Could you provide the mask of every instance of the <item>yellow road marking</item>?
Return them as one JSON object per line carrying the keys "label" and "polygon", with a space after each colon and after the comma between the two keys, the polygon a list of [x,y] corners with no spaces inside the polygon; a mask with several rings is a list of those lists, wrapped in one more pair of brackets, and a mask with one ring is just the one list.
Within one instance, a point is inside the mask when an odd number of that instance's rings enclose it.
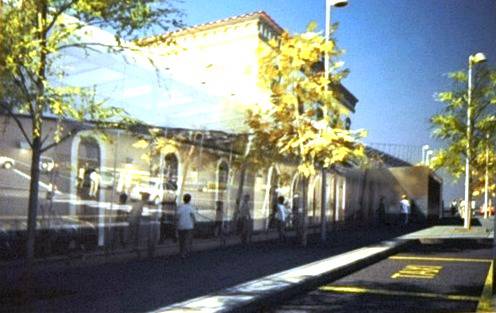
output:
{"label": "yellow road marking", "polygon": [[477,308],[477,312],[494,312],[496,309],[492,307],[492,297],[493,281],[493,277],[494,263],[492,263],[488,272],[488,274],[485,281],[483,290],[481,296],[480,301]]}
{"label": "yellow road marking", "polygon": [[408,260],[429,261],[434,261],[455,262],[470,262],[489,263],[493,261],[489,259],[462,258],[458,258],[438,257],[428,257],[406,256],[392,256],[388,258],[390,259],[397,260]]}
{"label": "yellow road marking", "polygon": [[417,297],[435,299],[445,300],[464,301],[479,301],[479,297],[460,295],[449,295],[429,293],[419,292],[415,292],[397,291],[382,289],[372,289],[356,287],[346,286],[328,286],[330,285],[320,287],[319,290],[323,291],[341,293],[369,294],[383,295],[394,296],[402,296]]}
{"label": "yellow road marking", "polygon": [[395,279],[400,278],[411,278],[428,279],[432,279],[437,276],[442,268],[442,266],[436,266],[416,265],[408,265],[402,269],[391,276],[391,278]]}

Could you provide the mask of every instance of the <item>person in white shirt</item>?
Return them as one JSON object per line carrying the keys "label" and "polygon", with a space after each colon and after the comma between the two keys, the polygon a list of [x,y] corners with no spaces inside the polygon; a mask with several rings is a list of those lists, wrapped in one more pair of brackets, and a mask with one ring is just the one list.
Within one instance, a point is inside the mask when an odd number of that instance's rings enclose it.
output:
{"label": "person in white shirt", "polygon": [[96,198],[99,187],[100,182],[101,178],[98,169],[94,169],[91,173],[89,177],[90,179],[90,186],[89,195],[90,197],[94,197]]}
{"label": "person in white shirt", "polygon": [[194,225],[196,221],[194,213],[194,208],[190,203],[191,199],[191,195],[187,193],[183,195],[183,203],[177,210],[176,218],[178,235],[179,237],[179,244],[180,254],[181,258],[184,258],[191,252],[193,235]]}
{"label": "person in white shirt", "polygon": [[409,216],[411,208],[410,203],[406,195],[402,195],[402,199],[400,202],[400,209],[401,219],[404,225],[407,225],[409,222]]}
{"label": "person in white shirt", "polygon": [[275,218],[277,222],[277,227],[279,235],[279,239],[282,243],[286,241],[286,232],[285,234],[286,223],[288,216],[288,211],[285,206],[284,204],[284,200],[285,200],[283,196],[279,196],[277,200],[277,202]]}

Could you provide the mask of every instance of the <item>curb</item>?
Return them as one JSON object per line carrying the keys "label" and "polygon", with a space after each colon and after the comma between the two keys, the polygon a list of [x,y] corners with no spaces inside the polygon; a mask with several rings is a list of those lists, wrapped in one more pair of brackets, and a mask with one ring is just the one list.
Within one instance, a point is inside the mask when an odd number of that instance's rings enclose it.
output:
{"label": "curb", "polygon": [[398,250],[413,244],[416,240],[396,240],[385,241],[311,263],[285,271],[264,277],[200,297],[167,306],[153,311],[154,313],[173,312],[258,312],[270,306],[300,293],[311,290],[329,281],[338,279],[397,252]]}

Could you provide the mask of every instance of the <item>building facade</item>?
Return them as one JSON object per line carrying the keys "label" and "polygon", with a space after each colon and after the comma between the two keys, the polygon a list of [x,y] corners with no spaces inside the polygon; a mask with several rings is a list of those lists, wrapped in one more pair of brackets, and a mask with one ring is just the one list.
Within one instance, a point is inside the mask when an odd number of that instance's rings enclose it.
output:
{"label": "building facade", "polygon": [[[151,127],[132,131],[110,129],[105,131],[105,135],[83,128],[74,136],[46,152],[43,157],[54,162],[53,168],[41,174],[40,185],[39,228],[56,228],[61,225],[86,226],[96,234],[88,240],[99,246],[114,245],[115,237],[112,229],[132,222],[119,219],[119,212],[127,212],[131,217],[134,211],[141,212],[138,220],[147,221],[151,228],[147,228],[147,239],[158,243],[162,238],[164,225],[171,226],[173,213],[183,193],[191,193],[193,205],[198,209],[198,220],[204,225],[202,234],[209,235],[209,227],[217,218],[215,209],[220,205],[223,209],[223,221],[231,222],[236,213],[237,201],[245,194],[250,196],[250,209],[254,231],[267,231],[277,196],[284,196],[294,217],[301,216],[302,208],[306,206],[310,226],[318,226],[323,220],[335,227],[358,222],[374,223],[381,197],[392,219],[399,214],[398,202],[402,194],[406,194],[416,203],[420,219],[430,218],[439,214],[441,182],[425,169],[398,162],[383,154],[372,168],[363,169],[350,165],[339,166],[331,171],[311,177],[306,187],[297,172],[297,165],[289,161],[284,163],[278,162],[267,168],[249,167],[245,173],[241,165],[247,144],[244,120],[247,108],[268,101],[269,94],[258,83],[258,50],[270,39],[279,35],[284,30],[264,12],[257,12],[184,29],[174,34],[176,45],[172,47],[153,46],[145,51],[177,86],[189,86],[180,92],[190,98],[182,102],[174,97],[175,90],[168,90],[172,105],[143,111],[141,117]],[[17,125],[7,115],[0,116],[2,136],[0,146],[1,155],[14,160],[14,168],[1,168],[0,226],[2,231],[21,231],[26,227],[30,158],[30,152]],[[358,100],[343,86],[337,87],[340,104],[349,115],[353,113]],[[133,106],[136,110],[151,98],[144,95],[131,97],[129,92],[130,99],[122,106]],[[159,130],[166,143],[155,149],[153,137],[148,130],[153,128]],[[57,120],[46,118],[44,132],[48,133],[55,128]],[[157,123],[155,110],[160,110],[169,117],[162,123]],[[151,195],[149,201],[142,205],[139,200],[143,191]],[[127,203],[119,203],[120,194],[127,194]],[[28,130],[30,119],[19,116]],[[414,185],[407,184],[413,177],[419,177]],[[291,227],[297,227],[297,217],[290,222]],[[307,191],[305,198],[302,191],[304,186]],[[66,121],[66,130],[72,122]],[[154,98],[164,94],[156,92]],[[158,98],[159,103],[168,102]],[[145,93],[147,88],[140,88]]]}

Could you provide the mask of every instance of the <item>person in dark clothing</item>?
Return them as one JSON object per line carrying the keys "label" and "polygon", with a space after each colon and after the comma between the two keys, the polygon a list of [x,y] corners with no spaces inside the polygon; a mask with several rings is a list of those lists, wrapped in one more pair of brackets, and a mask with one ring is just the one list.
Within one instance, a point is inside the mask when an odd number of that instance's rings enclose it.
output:
{"label": "person in dark clothing", "polygon": [[126,193],[121,193],[119,196],[119,207],[117,211],[116,224],[118,225],[114,226],[115,231],[115,234],[114,241],[118,241],[122,247],[122,248],[126,248],[125,230],[127,225],[126,225],[128,221],[128,213],[122,206],[126,205],[127,199],[128,197]]}
{"label": "person in dark clothing", "polygon": [[217,201],[215,202],[216,206],[216,211],[214,225],[214,234],[216,237],[220,237],[222,235],[223,219],[223,202],[221,201]]}
{"label": "person in dark clothing", "polygon": [[250,196],[247,194],[245,194],[240,204],[239,209],[237,213],[237,226],[241,241],[244,245],[251,241],[251,225],[250,202]]}
{"label": "person in dark clothing", "polygon": [[385,225],[386,223],[386,216],[385,201],[385,197],[383,196],[381,196],[379,200],[379,204],[377,210],[378,225]]}
{"label": "person in dark clothing", "polygon": [[136,250],[138,252],[138,256],[140,255],[139,251],[140,235],[140,229],[143,210],[144,206],[149,202],[150,194],[145,192],[141,192],[141,201],[135,206],[133,208],[130,213],[129,220],[129,224],[130,236]]}
{"label": "person in dark clothing", "polygon": [[276,223],[279,236],[279,241],[282,242],[286,242],[286,231],[285,231],[287,219],[288,219],[288,211],[284,203],[285,200],[283,196],[279,196],[277,199],[276,211],[275,216]]}

